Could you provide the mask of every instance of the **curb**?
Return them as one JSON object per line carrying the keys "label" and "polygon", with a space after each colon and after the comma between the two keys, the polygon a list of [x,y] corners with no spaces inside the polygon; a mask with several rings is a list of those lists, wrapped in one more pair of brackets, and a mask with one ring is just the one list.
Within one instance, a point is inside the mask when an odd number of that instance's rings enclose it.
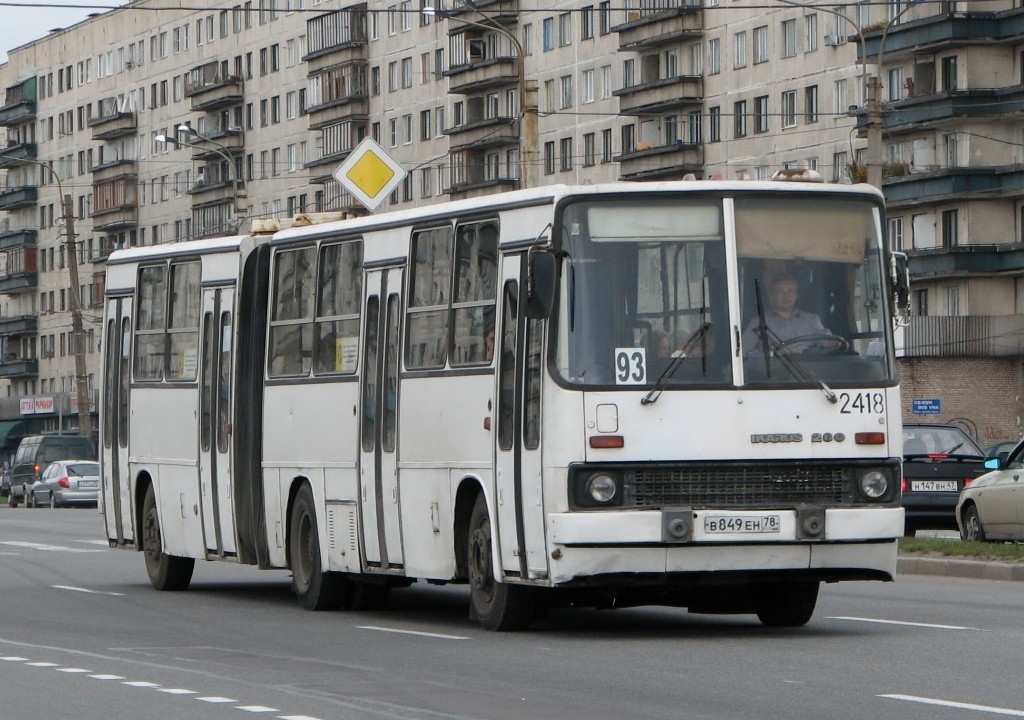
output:
{"label": "curb", "polygon": [[1008,563],[912,557],[897,557],[897,575],[928,575],[963,578],[1009,581],[1024,581],[1024,563]]}

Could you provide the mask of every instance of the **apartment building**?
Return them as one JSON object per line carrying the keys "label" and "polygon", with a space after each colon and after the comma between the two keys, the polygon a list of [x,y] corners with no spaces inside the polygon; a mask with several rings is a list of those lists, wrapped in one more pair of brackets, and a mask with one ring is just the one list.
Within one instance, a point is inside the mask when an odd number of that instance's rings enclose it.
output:
{"label": "apartment building", "polygon": [[[0,198],[0,456],[21,431],[71,425],[75,345],[69,314],[75,292],[85,312],[84,352],[91,384],[98,374],[103,262],[112,249],[233,233],[249,219],[323,210],[360,210],[332,174],[363,137],[373,136],[409,173],[382,210],[499,192],[529,184],[701,178],[765,178],[783,167],[811,167],[835,183],[866,178],[872,78],[881,80],[880,112],[890,235],[911,257],[915,316],[902,334],[909,417],[913,398],[944,396],[950,376],[971,391],[945,401],[942,419],[971,419],[982,439],[1021,434],[1021,286],[1024,264],[1021,110],[1024,81],[1024,11],[1000,0],[975,13],[970,2],[820,6],[781,0],[777,4],[674,0],[537,2],[533,0],[396,0],[357,2],[258,0],[207,3],[202,10],[149,10],[142,0],[14,48],[0,71],[7,142],[0,159],[6,177]],[[80,288],[70,289],[62,194],[71,196]]]}

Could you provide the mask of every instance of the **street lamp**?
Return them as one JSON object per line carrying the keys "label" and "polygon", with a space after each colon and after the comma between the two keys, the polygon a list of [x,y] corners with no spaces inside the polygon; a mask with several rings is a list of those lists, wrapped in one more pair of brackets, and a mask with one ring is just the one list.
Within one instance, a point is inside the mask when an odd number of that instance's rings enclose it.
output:
{"label": "street lamp", "polygon": [[[211,149],[225,161],[227,167],[228,179],[232,186],[234,203],[233,208],[236,220],[237,226],[241,226],[247,214],[247,210],[244,201],[247,196],[243,180],[238,175],[234,159],[231,155],[229,148],[216,140],[203,136],[188,125],[182,124],[175,129],[178,135],[189,135],[202,142],[208,143],[215,146]],[[186,140],[161,134],[154,137],[156,142],[201,149],[206,149],[202,145]]]}
{"label": "street lamp", "polygon": [[72,332],[76,346],[74,354],[79,424],[79,434],[85,437],[91,437],[92,430],[87,370],[86,365],[84,337],[75,233],[72,195],[64,193],[60,177],[48,164],[37,160],[22,157],[15,159],[36,165],[46,170],[56,181],[62,204],[62,211],[65,223],[65,241],[68,258],[70,289],[70,299],[72,319]]}
{"label": "street lamp", "polygon": [[[516,50],[517,60],[519,104],[522,118],[520,137],[520,154],[522,169],[520,182],[522,188],[535,188],[538,183],[538,170],[539,154],[537,94],[538,90],[536,81],[527,81],[525,73],[525,55],[522,44],[515,35],[497,23],[483,23],[458,17],[454,19],[467,25],[497,32],[510,40]],[[428,5],[422,8],[423,14],[428,17],[436,16],[448,19],[448,13]],[[473,3],[467,3],[471,8]]]}

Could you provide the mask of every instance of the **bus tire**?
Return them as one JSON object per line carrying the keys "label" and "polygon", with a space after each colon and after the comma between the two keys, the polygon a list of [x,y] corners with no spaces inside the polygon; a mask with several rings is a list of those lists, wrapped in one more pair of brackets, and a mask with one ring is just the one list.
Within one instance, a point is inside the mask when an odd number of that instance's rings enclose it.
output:
{"label": "bus tire", "polygon": [[301,606],[308,610],[316,611],[338,609],[346,603],[351,589],[351,581],[341,573],[324,572],[320,552],[318,527],[312,489],[304,482],[297,493],[293,504],[289,526],[289,564],[292,571],[292,588]]}
{"label": "bus tire", "polygon": [[142,526],[143,551],[147,572],[151,583],[155,589],[162,591],[182,591],[188,589],[194,569],[194,559],[169,555],[163,552],[161,532],[153,487],[150,485],[147,489],[143,505]]}
{"label": "bus tire", "polygon": [[812,617],[816,604],[820,583],[816,581],[794,582],[761,583],[751,588],[757,615],[762,624],[768,627],[800,627],[806,625]]}
{"label": "bus tire", "polygon": [[536,614],[536,594],[531,588],[500,582],[494,578],[492,555],[492,532],[485,497],[481,494],[477,497],[472,512],[468,532],[466,564],[470,588],[470,617],[478,621],[484,629],[495,631],[514,631],[527,629]]}

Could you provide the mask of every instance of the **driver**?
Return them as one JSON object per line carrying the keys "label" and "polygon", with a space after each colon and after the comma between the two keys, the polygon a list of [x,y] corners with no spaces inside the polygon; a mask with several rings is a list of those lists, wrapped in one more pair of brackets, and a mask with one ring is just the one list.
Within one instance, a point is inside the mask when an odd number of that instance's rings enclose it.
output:
{"label": "driver", "polygon": [[[818,341],[822,335],[831,335],[816,314],[803,311],[797,308],[799,293],[799,283],[793,275],[782,274],[775,277],[771,282],[769,290],[769,308],[765,309],[764,318],[767,327],[781,343],[805,336],[820,336],[811,345],[822,345]],[[743,337],[743,346],[747,353],[763,351],[759,334],[760,318],[754,316],[748,324]]]}

